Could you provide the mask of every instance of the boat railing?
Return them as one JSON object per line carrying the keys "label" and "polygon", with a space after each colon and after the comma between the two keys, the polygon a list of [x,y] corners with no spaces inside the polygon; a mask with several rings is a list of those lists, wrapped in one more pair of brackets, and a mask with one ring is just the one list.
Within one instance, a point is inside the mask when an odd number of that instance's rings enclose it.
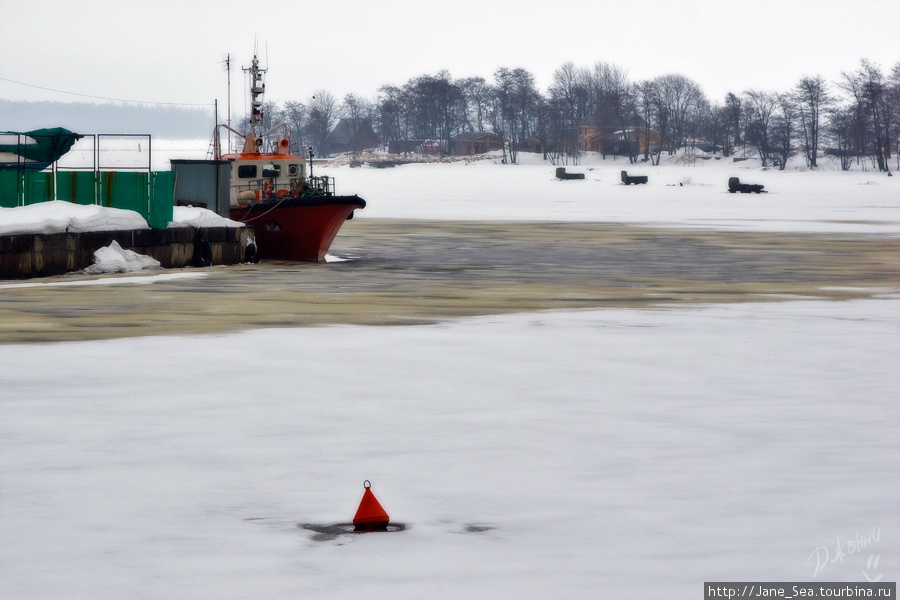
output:
{"label": "boat railing", "polygon": [[310,189],[323,195],[332,195],[334,192],[334,177],[324,176],[316,176],[308,178],[308,185]]}
{"label": "boat railing", "polygon": [[309,196],[328,196],[333,195],[334,187],[334,177],[324,176],[309,177],[304,181],[298,178],[293,178],[288,182],[278,183],[275,178],[267,178],[251,179],[231,186],[235,191],[235,196],[240,197],[243,192],[251,192],[256,197],[256,201],[278,197]]}

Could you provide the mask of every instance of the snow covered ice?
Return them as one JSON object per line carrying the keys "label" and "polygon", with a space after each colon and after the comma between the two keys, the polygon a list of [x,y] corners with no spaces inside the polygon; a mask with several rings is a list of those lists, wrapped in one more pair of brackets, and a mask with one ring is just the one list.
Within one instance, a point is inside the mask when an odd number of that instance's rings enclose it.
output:
{"label": "snow covered ice", "polygon": [[[221,335],[2,346],[0,367],[0,596],[12,598],[380,598],[701,598],[703,581],[896,581],[900,563],[900,294],[885,289],[872,299],[836,302],[806,300],[634,310],[588,310],[471,318],[423,326],[272,329]],[[644,169],[651,183],[637,188],[612,184],[622,166],[568,167],[588,174],[584,182],[554,182],[552,166],[442,165],[331,170],[341,193],[359,192],[370,204],[357,217],[592,220],[722,229],[900,234],[900,191],[896,179],[873,173],[740,172],[743,181],[765,184],[771,194],[747,196],[724,194],[727,168]],[[301,524],[349,522],[357,508],[366,478],[392,520],[408,524],[404,532],[317,538]],[[840,545],[844,555],[821,565],[818,557]],[[868,545],[848,553],[853,536],[869,536]]]}
{"label": "snow covered ice", "polygon": [[[343,327],[261,331],[186,339],[157,337],[47,346],[25,345],[4,353],[0,468],[3,484],[2,553],[4,597],[53,598],[264,598],[699,597],[703,580],[813,580],[815,549],[878,527],[882,574],[892,581],[897,555],[898,371],[897,299],[838,303],[803,302],[647,311],[612,310],[479,318],[421,327]],[[298,524],[347,522],[355,511],[366,478],[393,519],[411,525],[406,532],[315,541]],[[869,552],[824,567],[819,580],[859,580]],[[472,524],[492,529],[467,534]]]}

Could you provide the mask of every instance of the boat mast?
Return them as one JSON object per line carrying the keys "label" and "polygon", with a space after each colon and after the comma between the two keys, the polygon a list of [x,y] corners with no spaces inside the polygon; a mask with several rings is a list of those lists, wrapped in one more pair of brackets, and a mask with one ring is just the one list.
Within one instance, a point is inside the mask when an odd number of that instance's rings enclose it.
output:
{"label": "boat mast", "polygon": [[247,137],[246,135],[243,153],[259,153],[263,140],[257,137],[257,132],[262,122],[263,113],[262,112],[262,96],[265,91],[265,84],[263,81],[263,75],[267,70],[258,68],[258,60],[256,55],[254,55],[250,68],[243,68],[243,71],[249,72],[250,76],[251,107],[250,118],[250,128]]}

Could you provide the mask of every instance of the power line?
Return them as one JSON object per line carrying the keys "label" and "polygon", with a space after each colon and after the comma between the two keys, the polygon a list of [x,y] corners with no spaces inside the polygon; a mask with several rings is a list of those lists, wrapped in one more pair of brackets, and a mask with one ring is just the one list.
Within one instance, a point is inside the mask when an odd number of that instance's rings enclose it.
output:
{"label": "power line", "polygon": [[28,87],[65,94],[83,97],[121,102],[156,105],[193,106],[215,106],[211,103],[185,103],[163,102],[156,102],[135,100],[131,100],[92,95],[60,90],[26,83],[10,79],[0,76],[0,80]]}

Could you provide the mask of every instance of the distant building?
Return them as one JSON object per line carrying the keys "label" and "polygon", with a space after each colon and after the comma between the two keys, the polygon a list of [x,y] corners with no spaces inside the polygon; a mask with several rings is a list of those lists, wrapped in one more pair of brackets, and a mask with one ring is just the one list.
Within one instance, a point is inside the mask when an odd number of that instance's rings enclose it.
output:
{"label": "distant building", "polygon": [[583,122],[579,128],[578,146],[581,151],[591,151],[605,154],[628,155],[637,155],[648,151],[653,152],[661,146],[663,139],[654,129],[649,132],[650,149],[646,148],[648,139],[645,121],[636,115],[625,129],[617,127],[601,124],[595,119],[589,119]]}
{"label": "distant building", "polygon": [[458,155],[467,155],[482,154],[494,150],[499,150],[502,146],[502,142],[500,137],[493,133],[487,132],[472,132],[459,135],[451,138],[451,149],[453,154]]}
{"label": "distant building", "polygon": [[388,144],[388,153],[393,154],[416,153],[421,152],[421,148],[425,142],[425,140],[391,140]]}
{"label": "distant building", "polygon": [[328,148],[333,153],[360,152],[364,150],[377,148],[381,143],[368,120],[363,120],[356,126],[353,119],[344,118],[337,124],[328,136]]}
{"label": "distant building", "polygon": [[560,144],[553,140],[543,141],[539,138],[535,136],[531,136],[520,142],[516,147],[520,151],[537,153],[554,152]]}

